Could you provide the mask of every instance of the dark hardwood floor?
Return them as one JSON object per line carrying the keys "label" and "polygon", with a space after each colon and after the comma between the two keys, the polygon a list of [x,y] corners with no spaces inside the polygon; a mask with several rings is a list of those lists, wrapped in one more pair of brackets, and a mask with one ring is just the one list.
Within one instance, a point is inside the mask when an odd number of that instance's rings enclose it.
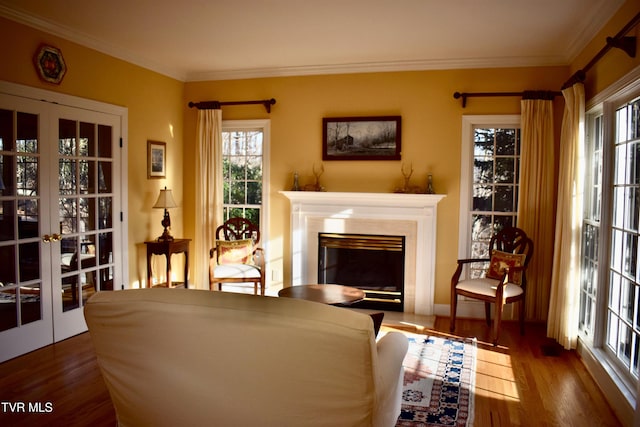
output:
{"label": "dark hardwood floor", "polygon": [[[489,331],[483,321],[459,319],[457,333],[462,336],[474,336],[478,338],[478,348],[474,427],[515,426],[620,426],[615,415],[575,353],[555,348],[545,337],[544,327],[540,325],[527,325],[527,334],[521,338],[516,324],[505,322],[499,347],[490,346]],[[102,378],[99,372],[89,335],[85,333],[18,358],[0,364],[0,426],[115,426],[115,413]],[[449,318],[436,318],[435,330],[446,335],[449,328]]]}

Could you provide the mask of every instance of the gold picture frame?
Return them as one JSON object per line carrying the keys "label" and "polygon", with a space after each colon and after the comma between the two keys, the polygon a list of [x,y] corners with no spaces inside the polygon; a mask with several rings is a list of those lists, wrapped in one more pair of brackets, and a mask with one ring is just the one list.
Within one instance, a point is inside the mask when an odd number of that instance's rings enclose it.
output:
{"label": "gold picture frame", "polygon": [[148,179],[158,179],[166,177],[166,142],[154,141],[148,140],[147,145]]}

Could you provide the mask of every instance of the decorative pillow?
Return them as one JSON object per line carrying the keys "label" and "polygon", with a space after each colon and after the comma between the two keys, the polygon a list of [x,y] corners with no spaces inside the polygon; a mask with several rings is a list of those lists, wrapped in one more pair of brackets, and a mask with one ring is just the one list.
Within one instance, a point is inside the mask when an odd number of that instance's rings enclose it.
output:
{"label": "decorative pillow", "polygon": [[[486,274],[486,278],[498,279],[498,280],[502,279],[505,269],[512,267],[518,267],[524,264],[526,256],[525,254],[516,254],[494,250],[492,252],[489,268]],[[522,278],[522,271],[516,271],[518,272],[509,273],[508,282],[513,284],[520,285]]]}
{"label": "decorative pillow", "polygon": [[248,264],[253,263],[253,241],[250,239],[245,239],[243,240],[228,241],[222,240],[217,241],[217,261],[219,265],[228,264]]}

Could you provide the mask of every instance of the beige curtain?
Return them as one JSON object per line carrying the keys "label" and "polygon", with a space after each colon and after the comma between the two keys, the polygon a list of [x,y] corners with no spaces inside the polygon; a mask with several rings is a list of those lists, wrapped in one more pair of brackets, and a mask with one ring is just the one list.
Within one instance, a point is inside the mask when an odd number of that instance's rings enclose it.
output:
{"label": "beige curtain", "polygon": [[585,102],[584,87],[582,82],[564,90],[565,106],[562,129],[559,165],[558,194],[556,221],[556,239],[555,243],[547,335],[555,339],[566,349],[576,348],[577,341],[579,306],[580,273],[579,266],[583,188],[582,153],[582,146],[584,139]]}
{"label": "beige curtain", "polygon": [[554,186],[555,153],[553,126],[553,103],[552,99],[522,99],[521,104],[521,164],[518,216],[518,227],[523,229],[534,243],[534,251],[527,272],[527,289],[525,315],[528,320],[547,320],[550,289],[553,245],[555,198]]}
{"label": "beige curtain", "polygon": [[222,196],[223,192],[222,173],[222,113],[220,109],[198,110],[197,133],[198,160],[196,164],[196,185],[195,228],[195,254],[194,262],[196,287],[208,289],[209,285],[208,277],[209,251],[215,240],[215,228],[222,223]]}

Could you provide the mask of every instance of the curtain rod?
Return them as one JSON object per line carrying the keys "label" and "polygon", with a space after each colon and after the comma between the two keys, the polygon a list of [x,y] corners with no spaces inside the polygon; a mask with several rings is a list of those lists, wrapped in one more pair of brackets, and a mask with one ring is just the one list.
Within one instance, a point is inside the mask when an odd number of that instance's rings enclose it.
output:
{"label": "curtain rod", "polygon": [[259,104],[263,105],[269,114],[271,110],[271,106],[277,102],[272,98],[268,100],[242,101],[229,101],[225,102],[215,101],[206,101],[194,103],[195,102],[189,102],[188,105],[191,108],[195,107],[199,109],[219,109],[223,106],[228,105],[250,105]]}
{"label": "curtain rod", "polygon": [[545,99],[552,100],[556,96],[561,96],[563,93],[556,91],[524,91],[520,92],[487,92],[465,93],[455,92],[453,95],[455,99],[462,98],[462,108],[466,107],[467,98],[472,97],[507,97],[511,96],[516,97],[522,97],[525,99]]}
{"label": "curtain rod", "polygon": [[607,37],[605,46],[581,69],[577,71],[563,84],[562,89],[567,88],[578,82],[583,82],[586,78],[586,72],[590,69],[612,48],[618,48],[624,51],[630,58],[635,58],[636,52],[636,36],[625,36],[628,32],[640,22],[640,11],[636,16],[629,21],[626,26],[621,29],[614,37]]}

